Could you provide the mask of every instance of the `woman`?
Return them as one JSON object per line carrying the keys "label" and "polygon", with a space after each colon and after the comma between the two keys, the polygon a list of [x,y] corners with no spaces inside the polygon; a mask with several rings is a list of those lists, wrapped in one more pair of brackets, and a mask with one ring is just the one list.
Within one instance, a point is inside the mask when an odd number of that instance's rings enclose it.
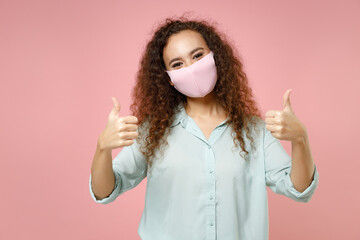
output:
{"label": "woman", "polygon": [[[305,128],[297,119],[287,104],[282,113],[278,111],[269,111],[265,124],[253,98],[242,64],[238,59],[226,37],[205,21],[193,21],[182,17],[178,19],[167,19],[155,32],[154,36],[147,45],[137,76],[137,81],[133,93],[132,116],[119,117],[120,105],[114,97],[114,106],[109,116],[108,124],[99,137],[89,180],[90,193],[96,202],[104,204],[112,202],[120,195],[136,186],[147,176],[147,185],[144,209],[138,230],[141,239],[268,239],[268,208],[266,186],[276,193],[284,195],[298,202],[306,202],[310,200],[318,183],[318,173],[311,157]],[[293,158],[287,154],[278,140],[274,135],[290,141],[293,145]],[[111,149],[124,147],[112,162]],[[283,122],[289,124],[285,135],[283,129]],[[292,166],[292,158],[298,162]],[[297,189],[293,186],[296,179]]]}

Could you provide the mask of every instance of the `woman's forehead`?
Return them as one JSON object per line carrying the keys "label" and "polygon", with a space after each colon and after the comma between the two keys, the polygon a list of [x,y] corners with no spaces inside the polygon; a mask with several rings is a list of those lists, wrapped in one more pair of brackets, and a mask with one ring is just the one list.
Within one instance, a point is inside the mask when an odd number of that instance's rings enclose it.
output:
{"label": "woman's forehead", "polygon": [[207,47],[206,43],[201,34],[195,31],[189,30],[184,30],[180,32],[173,35],[169,38],[167,43],[164,48],[164,56],[169,55],[179,55],[186,54],[192,50],[197,47],[202,47],[206,48]]}

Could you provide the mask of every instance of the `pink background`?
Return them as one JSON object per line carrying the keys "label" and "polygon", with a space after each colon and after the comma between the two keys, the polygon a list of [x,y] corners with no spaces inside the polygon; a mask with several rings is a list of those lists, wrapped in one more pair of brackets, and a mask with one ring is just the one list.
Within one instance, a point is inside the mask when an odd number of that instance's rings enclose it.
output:
{"label": "pink background", "polygon": [[[112,105],[111,96],[117,97],[122,106],[121,115],[129,114],[130,96],[140,56],[157,23],[167,16],[179,16],[185,11],[193,11],[191,16],[215,20],[219,28],[232,39],[243,60],[254,93],[263,113],[271,109],[281,110],[284,92],[289,88],[294,88],[290,98],[296,115],[307,126],[314,160],[318,168],[320,180],[317,190],[309,203],[300,203],[269,191],[270,239],[360,239],[360,210],[358,142],[356,138],[359,134],[360,40],[360,1],[229,1],[131,1],[36,1],[0,0],[0,189],[0,239],[139,239],[137,230],[144,204],[146,180],[108,205],[97,204],[91,198],[88,187],[89,174],[98,136],[104,128]],[[290,143],[282,141],[286,150],[291,153]],[[113,157],[119,153],[118,149],[113,151]]]}

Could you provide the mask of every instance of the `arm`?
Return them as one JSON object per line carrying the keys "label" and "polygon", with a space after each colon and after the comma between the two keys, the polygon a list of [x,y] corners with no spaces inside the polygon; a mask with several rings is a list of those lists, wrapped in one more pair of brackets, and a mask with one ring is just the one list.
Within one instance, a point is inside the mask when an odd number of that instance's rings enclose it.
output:
{"label": "arm", "polygon": [[[90,174],[89,181],[89,187],[91,196],[95,202],[105,204],[112,202],[120,195],[138,185],[147,175],[147,164],[143,155],[139,150],[139,145],[136,139],[132,145],[123,147],[119,154],[111,162],[111,153],[103,154],[99,154],[99,160],[107,160],[102,162],[103,164],[93,165],[99,168],[94,167],[95,171]],[[103,194],[99,200],[95,195],[96,189],[92,189],[92,185],[96,186],[96,184],[101,184],[101,182],[106,189],[100,189],[101,185],[98,185],[99,188],[96,194]],[[104,177],[101,181],[95,184],[92,184],[92,177],[99,177],[100,176]],[[108,158],[102,159],[103,156]],[[98,192],[102,190],[102,193]]]}
{"label": "arm", "polygon": [[292,147],[292,169],[290,174],[291,180],[294,186],[297,191],[302,192],[309,186],[314,179],[315,171],[315,167],[311,152],[308,136],[306,130],[305,130],[302,136],[296,141],[291,141]]}
{"label": "arm", "polygon": [[[285,150],[278,139],[272,136],[269,130],[266,129],[265,125],[263,125],[263,147],[264,155],[265,173],[266,185],[274,192],[278,194],[284,195],[298,202],[309,202],[314,193],[319,181],[319,175],[316,168],[316,166],[314,163],[314,177],[310,184],[301,192],[296,189],[290,177],[294,161],[290,157]],[[300,171],[300,175],[302,174]]]}
{"label": "arm", "polygon": [[113,172],[112,161],[112,157],[111,150],[101,150],[98,142],[91,169],[91,174],[92,180],[90,183],[96,200],[100,200],[105,198],[109,196],[114,189],[115,185],[115,177]]}

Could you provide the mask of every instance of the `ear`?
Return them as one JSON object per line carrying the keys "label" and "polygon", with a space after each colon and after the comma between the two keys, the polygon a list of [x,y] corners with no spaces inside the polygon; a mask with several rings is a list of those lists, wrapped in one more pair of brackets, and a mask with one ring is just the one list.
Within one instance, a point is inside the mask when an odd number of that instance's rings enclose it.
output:
{"label": "ear", "polygon": [[168,80],[171,86],[175,86],[174,85],[171,81],[172,80]]}

